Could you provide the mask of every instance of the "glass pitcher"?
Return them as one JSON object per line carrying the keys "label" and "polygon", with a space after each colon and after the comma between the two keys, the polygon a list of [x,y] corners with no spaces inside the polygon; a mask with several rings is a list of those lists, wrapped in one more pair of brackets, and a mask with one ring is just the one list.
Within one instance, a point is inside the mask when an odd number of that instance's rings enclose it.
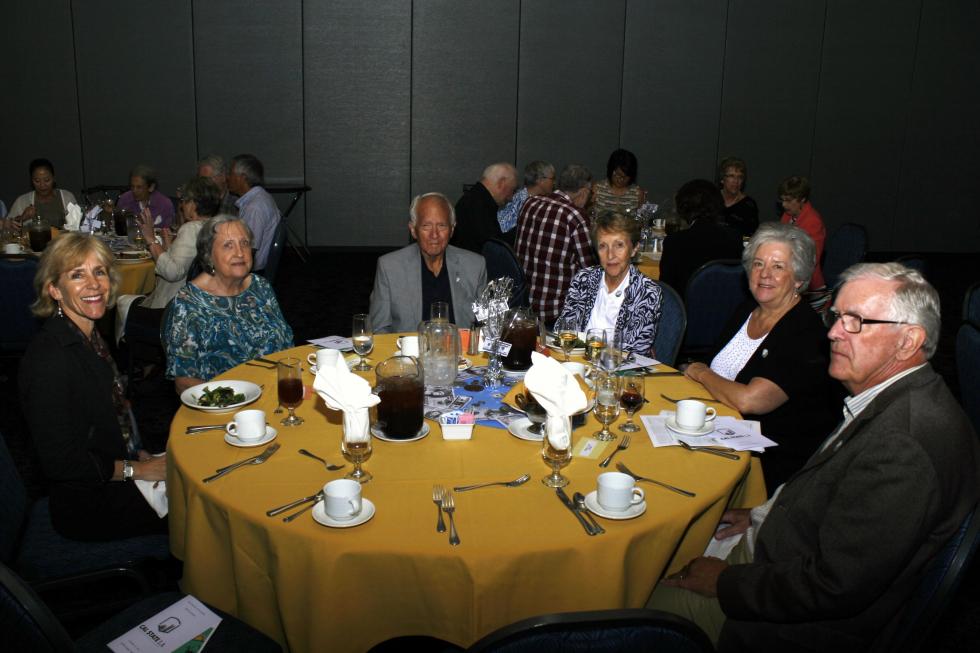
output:
{"label": "glass pitcher", "polygon": [[424,376],[425,385],[438,386],[451,386],[455,381],[458,371],[458,367],[461,350],[458,327],[449,321],[434,320],[421,323],[419,330],[419,356]]}
{"label": "glass pitcher", "polygon": [[539,334],[538,324],[532,310],[528,307],[517,307],[508,311],[504,327],[501,334],[501,341],[509,343],[511,347],[509,352],[503,359],[503,366],[508,370],[516,371],[527,370],[531,365],[531,353],[535,350]]}
{"label": "glass pitcher", "polygon": [[43,219],[40,213],[36,213],[34,218],[29,222],[23,225],[28,234],[29,244],[32,251],[37,252],[42,252],[50,241],[52,237],[51,227],[46,220]]}
{"label": "glass pitcher", "polygon": [[376,366],[376,384],[373,390],[381,399],[377,407],[376,425],[386,437],[393,439],[408,439],[416,436],[422,427],[424,400],[424,390],[422,369],[415,358],[406,356],[392,356]]}

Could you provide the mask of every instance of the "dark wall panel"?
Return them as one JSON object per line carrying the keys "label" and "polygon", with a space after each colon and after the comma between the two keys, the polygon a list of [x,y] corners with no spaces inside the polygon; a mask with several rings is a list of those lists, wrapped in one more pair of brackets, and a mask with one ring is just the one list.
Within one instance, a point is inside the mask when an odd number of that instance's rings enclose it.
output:
{"label": "dark wall panel", "polygon": [[321,246],[398,245],[407,242],[407,209],[409,202],[411,5],[400,0],[367,3],[355,1],[304,6],[304,48],[306,170],[307,182],[314,190],[307,197],[310,242]]}
{"label": "dark wall panel", "polygon": [[[255,0],[210,0],[193,4],[195,72],[197,89],[198,150],[201,155],[213,152],[229,157],[244,152],[254,154],[264,163],[267,182],[303,182],[303,127],[302,4],[300,0],[284,0],[277,2],[262,2]],[[298,206],[289,219],[295,226],[301,224],[304,218]]]}
{"label": "dark wall panel", "polygon": [[73,3],[74,33],[77,50],[79,96],[82,141],[87,183],[92,184],[128,184],[128,171],[137,163],[147,163],[157,169],[160,191],[170,195],[193,171],[196,152],[194,112],[195,103],[191,43],[190,0],[162,3],[145,0],[133,0],[121,12],[119,3],[108,0],[91,0]]}
{"label": "dark wall panel", "polygon": [[[819,83],[821,51],[824,26],[825,2],[810,0],[785,0],[780,2],[729,0],[719,146],[719,157],[739,156],[747,160],[750,178],[748,191],[760,204],[760,219],[773,219],[777,184],[784,177],[795,174],[809,174]],[[820,200],[819,193],[814,194],[818,207]]]}
{"label": "dark wall panel", "polygon": [[646,189],[651,200],[660,203],[667,199],[686,181],[698,177],[712,179],[717,151],[726,17],[726,6],[714,0],[663,0],[658,2],[630,2],[627,8],[624,64],[622,146],[634,152],[639,160],[639,183]]}
{"label": "dark wall panel", "polygon": [[518,99],[517,158],[519,167],[534,159],[547,159],[560,168],[569,163],[586,164],[596,178],[603,176],[608,155],[619,146],[620,136],[625,0],[542,0],[522,3],[520,34],[520,90]]}
{"label": "dark wall panel", "polygon": [[411,190],[413,194],[440,190],[454,200],[461,194],[461,184],[475,182],[486,165],[494,162],[514,160],[517,92],[519,1],[515,0],[491,3],[474,0],[429,0],[413,3],[411,127]]}
{"label": "dark wall panel", "polygon": [[[75,193],[84,184],[79,129],[72,30],[68,1],[51,1],[30,3],[6,2],[0,12],[0,21],[4,26],[3,40],[0,44],[0,77],[3,89],[3,100],[0,104],[0,123],[4,154],[0,159],[0,197],[8,208],[19,195],[32,189],[27,167],[32,159],[40,157],[49,158],[56,169],[59,186]],[[42,45],[38,39],[38,34],[45,34]]]}
{"label": "dark wall panel", "polygon": [[[880,251],[894,249],[892,233],[899,182],[899,165],[909,113],[910,75],[914,62],[916,35],[920,0],[895,0],[857,3],[835,0],[829,3],[823,49],[811,174],[816,206],[822,214],[828,231],[845,222],[862,223],[874,237],[869,246]],[[880,30],[881,18],[887,12],[890,29]]]}
{"label": "dark wall panel", "polygon": [[976,181],[977,154],[980,149],[980,87],[977,83],[977,72],[980,65],[980,41],[975,34],[980,21],[980,3],[928,0],[923,3],[913,80],[911,110],[906,147],[902,162],[894,240],[895,248],[925,251],[980,251],[980,184]]}

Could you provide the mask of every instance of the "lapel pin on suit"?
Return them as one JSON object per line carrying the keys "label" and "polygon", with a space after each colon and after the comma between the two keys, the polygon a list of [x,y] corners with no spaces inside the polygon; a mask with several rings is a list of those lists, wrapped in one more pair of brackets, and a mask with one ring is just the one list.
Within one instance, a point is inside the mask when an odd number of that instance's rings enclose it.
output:
{"label": "lapel pin on suit", "polygon": [[768,355],[768,349],[763,349],[762,353],[761,351],[761,356],[762,358],[766,358]]}

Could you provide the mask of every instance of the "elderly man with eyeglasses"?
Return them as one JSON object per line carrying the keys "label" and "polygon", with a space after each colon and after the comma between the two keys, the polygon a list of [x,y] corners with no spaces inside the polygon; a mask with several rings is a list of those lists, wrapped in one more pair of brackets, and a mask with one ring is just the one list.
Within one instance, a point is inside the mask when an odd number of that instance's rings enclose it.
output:
{"label": "elderly man with eyeglasses", "polygon": [[660,584],[647,605],[683,614],[702,625],[722,651],[873,651],[886,647],[905,617],[906,605],[930,563],[977,502],[980,447],[967,417],[928,361],[936,350],[940,323],[939,295],[917,272],[896,263],[856,265],[843,273],[844,281],[828,317],[831,346],[830,374],[847,388],[842,421],[799,472],[777,490],[767,503],[751,510],[726,510],[715,540],[737,542],[726,558],[699,557]]}

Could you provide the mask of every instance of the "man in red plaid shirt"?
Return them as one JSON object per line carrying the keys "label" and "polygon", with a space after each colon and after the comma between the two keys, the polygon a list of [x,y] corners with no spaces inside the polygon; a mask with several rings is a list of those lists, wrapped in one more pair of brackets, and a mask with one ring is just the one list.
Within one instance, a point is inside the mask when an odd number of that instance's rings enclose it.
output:
{"label": "man in red plaid shirt", "polygon": [[558,190],[548,195],[529,198],[522,208],[518,222],[515,250],[529,283],[531,306],[549,328],[558,317],[572,278],[577,271],[596,264],[589,233],[590,226],[582,211],[590,198],[592,175],[584,166],[572,164],[564,169],[559,177]]}

